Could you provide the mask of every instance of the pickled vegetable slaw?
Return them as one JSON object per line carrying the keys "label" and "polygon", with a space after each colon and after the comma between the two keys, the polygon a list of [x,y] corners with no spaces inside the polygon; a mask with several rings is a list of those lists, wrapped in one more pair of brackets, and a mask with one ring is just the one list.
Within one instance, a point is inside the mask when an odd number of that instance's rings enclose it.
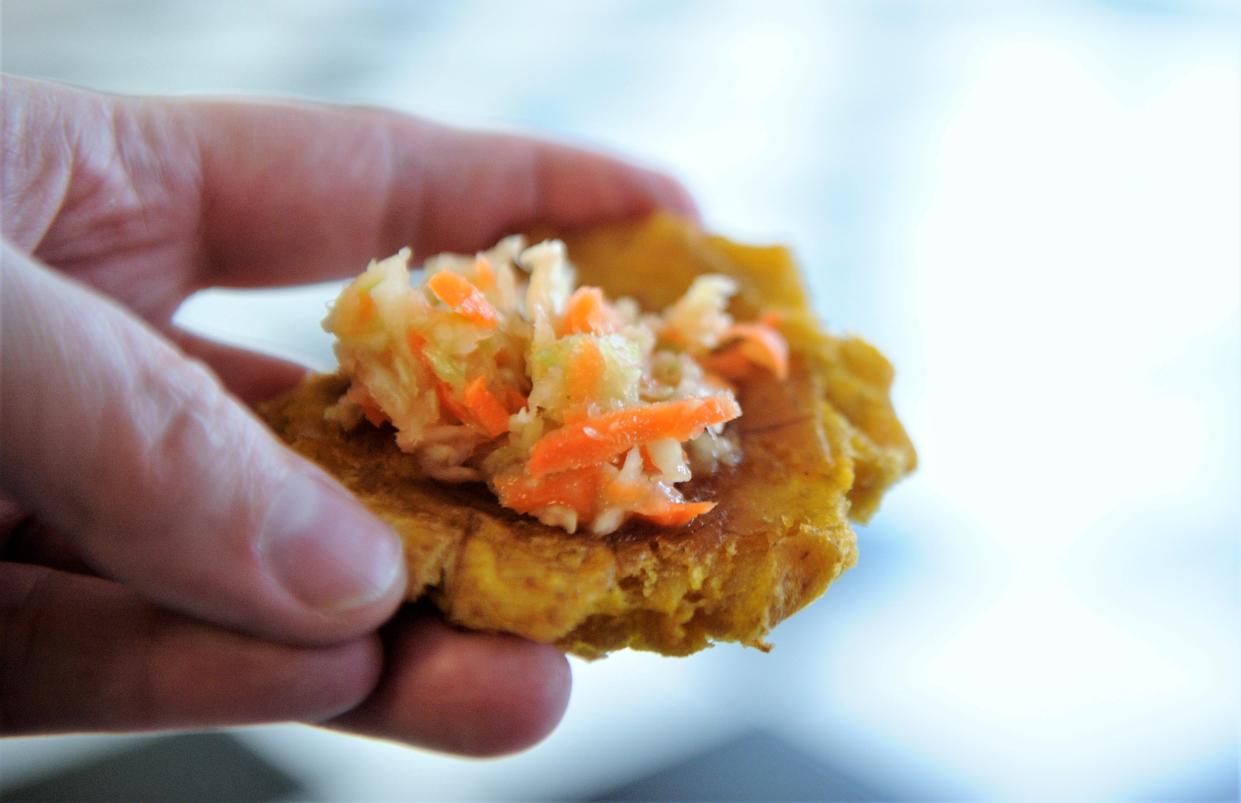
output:
{"label": "pickled vegetable slaw", "polygon": [[423,473],[445,482],[487,482],[503,506],[573,532],[581,528],[603,536],[635,516],[666,526],[683,525],[714,508],[714,501],[687,501],[677,486],[740,459],[739,447],[723,425],[741,415],[735,386],[761,370],[784,379],[788,369],[788,348],[774,316],[737,324],[726,310],[737,284],[723,275],[700,275],[681,298],[661,314],[643,313],[631,299],[608,300],[598,287],[574,287],[574,273],[562,242],[553,240],[527,247],[522,237],[510,237],[477,255],[443,254],[427,259],[422,270],[411,273],[409,249],[372,264],[340,293],[323,324],[336,338],[335,351],[350,388],[326,414],[346,428],[392,425],[398,447],[415,456]]}

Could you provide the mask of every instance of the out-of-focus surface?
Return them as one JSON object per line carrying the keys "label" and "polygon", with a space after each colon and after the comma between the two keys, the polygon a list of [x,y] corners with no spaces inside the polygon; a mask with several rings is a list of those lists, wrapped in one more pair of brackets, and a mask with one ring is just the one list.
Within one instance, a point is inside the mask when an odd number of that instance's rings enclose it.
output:
{"label": "out-of-focus surface", "polygon": [[[924,458],[919,474],[895,491],[861,539],[861,562],[818,603],[775,631],[772,655],[725,647],[682,661],[625,653],[595,664],[575,663],[576,692],[564,724],[546,743],[514,759],[473,763],[291,725],[248,729],[239,738],[317,797],[332,799],[513,799],[591,796],[624,789],[662,796],[634,780],[720,745],[730,767],[756,755],[751,781],[787,753],[818,762],[824,798],[1237,799],[1241,597],[1241,17],[1235,3],[824,3],[174,2],[3,0],[3,70],[133,93],[239,92],[376,103],[466,124],[516,126],[628,153],[668,168],[692,188],[710,226],[735,237],[789,242],[801,256],[825,320],[873,339],[898,365],[897,401]],[[206,293],[180,312],[185,325],[327,366],[331,355],[317,325],[330,287],[273,294]],[[8,788],[136,737],[65,737],[0,743],[0,787]],[[691,760],[666,795],[712,796],[720,761]],[[790,788],[773,780],[758,797]]]}

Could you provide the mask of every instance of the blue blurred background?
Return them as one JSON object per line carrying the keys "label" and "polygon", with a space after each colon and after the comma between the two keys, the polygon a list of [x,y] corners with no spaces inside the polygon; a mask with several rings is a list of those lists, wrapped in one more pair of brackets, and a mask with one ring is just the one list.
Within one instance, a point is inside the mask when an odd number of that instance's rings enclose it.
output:
{"label": "blue blurred background", "polygon": [[[742,239],[789,243],[805,265],[820,313],[832,328],[865,334],[897,364],[896,401],[924,457],[921,470],[892,493],[873,526],[860,531],[861,563],[811,608],[776,630],[772,655],[724,646],[682,661],[628,653],[575,666],[575,694],[563,726],[544,744],[513,759],[466,761],[296,726],[253,727],[230,735],[298,784],[287,796],[330,799],[547,799],[603,796],[876,799],[1237,800],[1241,672],[1241,8],[1230,2],[383,2],[176,2],[3,0],[3,70],[129,93],[256,93],[380,104],[466,125],[515,127],[628,154],[682,177],[701,203],[708,226]],[[331,353],[317,326],[330,286],[270,293],[205,292],[179,312],[185,326],[327,367]],[[0,785],[9,788],[152,738],[75,736],[0,743]],[[822,781],[812,796],[787,785],[798,772]]]}

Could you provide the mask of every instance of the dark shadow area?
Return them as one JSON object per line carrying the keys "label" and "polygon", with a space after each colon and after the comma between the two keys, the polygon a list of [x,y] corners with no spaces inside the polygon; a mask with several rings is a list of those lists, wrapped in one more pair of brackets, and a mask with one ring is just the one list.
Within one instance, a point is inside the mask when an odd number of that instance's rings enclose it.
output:
{"label": "dark shadow area", "polygon": [[591,799],[599,801],[631,800],[688,801],[706,800],[719,801],[876,801],[905,799],[905,795],[872,779],[861,779],[821,762],[767,733],[751,732],[703,753],[603,793],[591,795]]}
{"label": "dark shadow area", "polygon": [[92,757],[67,768],[17,786],[0,788],[0,801],[126,801],[135,800],[222,801],[267,801],[306,798],[308,792],[297,782],[233,736],[213,733],[159,737],[109,755]]}

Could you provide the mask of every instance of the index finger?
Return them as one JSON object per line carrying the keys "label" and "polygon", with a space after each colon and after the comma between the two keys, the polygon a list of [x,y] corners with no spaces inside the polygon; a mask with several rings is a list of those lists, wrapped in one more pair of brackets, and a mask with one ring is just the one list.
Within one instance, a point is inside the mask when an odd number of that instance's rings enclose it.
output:
{"label": "index finger", "polygon": [[668,176],[592,151],[513,134],[489,133],[453,128],[379,109],[198,101],[172,102],[135,101],[153,131],[190,141],[199,161],[202,201],[200,230],[205,259],[198,277],[201,283],[251,286],[313,281],[355,272],[368,260],[408,245],[422,256],[446,250],[470,251],[489,246],[502,236],[535,224],[574,227],[604,220],[637,216],[661,208],[691,216],[698,214],[686,190]]}

